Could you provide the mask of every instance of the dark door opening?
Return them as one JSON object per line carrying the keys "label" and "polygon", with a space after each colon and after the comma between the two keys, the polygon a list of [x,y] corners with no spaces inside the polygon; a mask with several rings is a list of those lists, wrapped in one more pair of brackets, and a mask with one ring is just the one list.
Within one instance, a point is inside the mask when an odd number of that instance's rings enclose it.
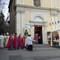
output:
{"label": "dark door opening", "polygon": [[38,44],[42,44],[42,26],[35,26],[34,30],[34,34],[37,34],[38,32],[38,36],[40,36],[38,40]]}

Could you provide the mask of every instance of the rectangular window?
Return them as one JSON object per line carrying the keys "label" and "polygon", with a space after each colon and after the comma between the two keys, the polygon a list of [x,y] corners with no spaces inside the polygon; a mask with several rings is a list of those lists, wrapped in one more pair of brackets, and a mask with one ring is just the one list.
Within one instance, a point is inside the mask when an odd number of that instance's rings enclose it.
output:
{"label": "rectangular window", "polygon": [[41,6],[40,0],[34,0],[34,6],[38,7]]}

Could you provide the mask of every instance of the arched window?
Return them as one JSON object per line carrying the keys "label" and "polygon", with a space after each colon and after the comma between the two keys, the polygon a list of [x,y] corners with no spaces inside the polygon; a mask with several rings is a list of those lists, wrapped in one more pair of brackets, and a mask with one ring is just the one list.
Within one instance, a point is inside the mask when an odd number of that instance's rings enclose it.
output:
{"label": "arched window", "polygon": [[34,2],[34,6],[38,7],[41,6],[41,1],[39,0],[33,0]]}

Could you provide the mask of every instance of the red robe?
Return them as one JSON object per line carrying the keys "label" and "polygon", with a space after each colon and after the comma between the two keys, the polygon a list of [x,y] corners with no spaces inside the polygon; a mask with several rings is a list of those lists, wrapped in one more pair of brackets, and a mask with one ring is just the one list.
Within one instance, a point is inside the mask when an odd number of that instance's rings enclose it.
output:
{"label": "red robe", "polygon": [[25,46],[25,39],[27,38],[23,37],[22,42],[23,46]]}
{"label": "red robe", "polygon": [[16,35],[14,37],[13,46],[14,48],[18,48],[18,39]]}
{"label": "red robe", "polygon": [[6,47],[7,48],[9,48],[10,44],[10,38],[9,36],[8,41]]}
{"label": "red robe", "polygon": [[22,39],[19,35],[18,37],[18,46],[21,47],[22,43]]}
{"label": "red robe", "polygon": [[8,38],[8,42],[6,48],[10,48],[10,45],[13,45],[13,38],[11,36]]}

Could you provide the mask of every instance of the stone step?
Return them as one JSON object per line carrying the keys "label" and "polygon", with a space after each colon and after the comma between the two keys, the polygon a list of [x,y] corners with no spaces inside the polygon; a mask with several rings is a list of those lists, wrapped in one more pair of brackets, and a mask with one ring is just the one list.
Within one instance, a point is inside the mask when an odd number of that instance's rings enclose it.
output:
{"label": "stone step", "polygon": [[44,48],[44,47],[48,48],[52,46],[45,44],[36,44],[34,45],[33,46],[33,47],[40,48],[40,47]]}

